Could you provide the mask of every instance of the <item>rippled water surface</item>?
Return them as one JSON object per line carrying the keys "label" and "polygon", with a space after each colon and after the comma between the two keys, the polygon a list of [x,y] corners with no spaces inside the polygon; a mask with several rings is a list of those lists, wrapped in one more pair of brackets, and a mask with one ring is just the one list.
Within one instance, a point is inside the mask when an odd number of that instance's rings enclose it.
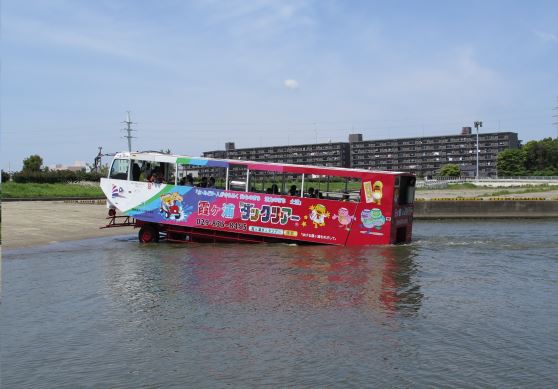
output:
{"label": "rippled water surface", "polygon": [[106,238],[3,253],[3,292],[0,318],[2,387],[58,387],[63,386],[136,387],[140,386],[239,387],[251,386],[344,387],[557,387],[558,378],[558,221],[516,221],[501,222],[416,222],[413,245],[358,248],[282,245],[174,245],[170,244],[140,245],[132,238]]}

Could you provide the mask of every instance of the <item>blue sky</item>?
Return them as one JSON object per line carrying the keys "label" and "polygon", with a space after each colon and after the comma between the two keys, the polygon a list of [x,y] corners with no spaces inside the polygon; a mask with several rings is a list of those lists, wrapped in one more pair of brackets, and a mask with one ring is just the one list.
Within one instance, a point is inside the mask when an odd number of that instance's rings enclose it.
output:
{"label": "blue sky", "polygon": [[30,154],[40,154],[47,165],[82,160],[90,163],[101,145],[107,153],[127,149],[121,130],[126,110],[131,110],[137,131],[133,149],[167,149],[180,154],[198,155],[204,150],[223,149],[225,141],[234,141],[238,147],[336,141],[345,141],[351,132],[362,132],[365,139],[376,139],[457,133],[461,127],[482,119],[484,131],[515,130],[524,141],[557,135],[553,108],[558,107],[558,1],[382,1],[168,0],[152,1],[6,0],[2,1],[1,136],[2,168],[21,169],[21,161]]}

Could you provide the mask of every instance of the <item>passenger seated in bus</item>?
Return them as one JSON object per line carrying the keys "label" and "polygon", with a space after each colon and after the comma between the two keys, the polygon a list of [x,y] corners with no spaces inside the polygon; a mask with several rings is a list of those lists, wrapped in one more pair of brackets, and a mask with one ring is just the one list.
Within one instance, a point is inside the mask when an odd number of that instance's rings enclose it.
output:
{"label": "passenger seated in bus", "polygon": [[161,184],[159,183],[164,183],[164,179],[162,174],[160,170],[157,168],[155,169],[154,169],[148,179],[149,182],[156,183]]}
{"label": "passenger seated in bus", "polygon": [[165,183],[165,180],[161,171],[159,170],[157,170],[155,176],[155,182],[160,184],[161,183]]}
{"label": "passenger seated in bus", "polygon": [[278,185],[274,184],[273,183],[271,188],[272,190],[272,194],[279,194],[279,192]]}
{"label": "passenger seated in bus", "polygon": [[209,179],[208,186],[206,187],[211,188],[215,188],[215,179],[214,177],[210,177]]}
{"label": "passenger seated in bus", "polygon": [[268,194],[272,194],[272,188],[270,187],[268,188],[267,188],[265,193]]}
{"label": "passenger seated in bus", "polygon": [[304,197],[312,198],[316,198],[316,196],[315,191],[313,187],[309,187],[308,191],[307,196]]}
{"label": "passenger seated in bus", "polygon": [[289,190],[289,195],[292,196],[296,196],[297,192],[297,188],[296,185],[291,185],[291,186]]}
{"label": "passenger seated in bus", "polygon": [[200,182],[198,186],[198,187],[207,188],[208,182],[207,177],[203,176],[205,177],[202,177]]}
{"label": "passenger seated in bus", "polygon": [[181,178],[179,185],[186,186],[194,186],[194,182],[193,177],[191,174],[187,174],[185,177]]}
{"label": "passenger seated in bus", "polygon": [[324,199],[323,193],[317,190],[314,192],[318,195],[316,197],[320,199]]}

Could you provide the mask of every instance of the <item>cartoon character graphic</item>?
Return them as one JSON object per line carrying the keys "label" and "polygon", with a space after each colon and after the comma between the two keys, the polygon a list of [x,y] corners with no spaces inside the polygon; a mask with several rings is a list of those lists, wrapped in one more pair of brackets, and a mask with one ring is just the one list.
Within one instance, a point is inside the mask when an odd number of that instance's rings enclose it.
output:
{"label": "cartoon character graphic", "polygon": [[[314,225],[314,228],[322,227],[325,226],[325,219],[330,217],[330,213],[327,210],[325,206],[321,204],[316,204],[318,205],[313,205],[309,207],[311,213],[303,218],[310,219]],[[303,221],[303,226],[307,225]]]}
{"label": "cartoon character graphic", "polygon": [[344,227],[348,230],[349,230],[348,226],[349,226],[351,222],[355,219],[355,217],[349,214],[349,210],[347,208],[341,207],[343,208],[339,208],[338,213],[332,217],[335,221],[336,218],[340,224],[339,227]]}
{"label": "cartoon character graphic", "polygon": [[383,183],[380,181],[375,181],[372,187],[372,195],[373,203],[380,205],[381,205],[381,200],[383,196]]}
{"label": "cartoon character graphic", "polygon": [[382,226],[386,223],[386,217],[382,214],[381,210],[377,208],[370,209],[372,210],[363,209],[361,213],[361,219],[362,227],[366,229],[365,231],[361,231],[361,233],[368,234],[379,235],[383,235],[383,233],[377,231],[381,230]]}
{"label": "cartoon character graphic", "polygon": [[177,220],[182,218],[182,209],[181,202],[183,201],[183,197],[177,192],[173,192],[161,196],[161,204],[160,213],[164,214],[165,218],[169,219],[172,217]]}

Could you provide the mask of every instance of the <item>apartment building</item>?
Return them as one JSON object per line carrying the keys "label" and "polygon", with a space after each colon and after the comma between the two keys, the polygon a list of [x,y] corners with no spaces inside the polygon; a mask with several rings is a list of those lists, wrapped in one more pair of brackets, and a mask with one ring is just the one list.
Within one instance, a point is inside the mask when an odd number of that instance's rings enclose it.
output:
{"label": "apartment building", "polygon": [[226,143],[226,150],[209,151],[203,153],[203,157],[236,159],[267,162],[288,163],[293,164],[338,167],[350,167],[349,163],[350,159],[350,148],[349,143],[344,142],[313,144],[282,146],[274,146],[236,149],[233,142]]}
{"label": "apartment building", "polygon": [[[350,134],[348,142],[277,146],[236,149],[234,143],[228,142],[224,150],[208,151],[203,153],[203,157],[222,158],[321,166],[346,167],[374,170],[408,171],[423,177],[437,175],[441,166],[451,163],[459,165],[463,175],[474,176],[476,171],[476,134],[473,134],[470,127],[464,127],[460,134],[452,135],[392,139],[374,140],[363,140],[361,134]],[[514,149],[520,147],[517,133],[512,132],[479,133],[479,176],[497,176],[496,163],[498,153],[507,149]]]}
{"label": "apartment building", "polygon": [[[379,170],[408,171],[424,177],[436,175],[443,164],[456,164],[460,166],[463,175],[474,176],[476,171],[476,134],[472,134],[470,127],[464,127],[461,134],[453,135],[424,137],[393,139],[358,141],[351,142],[351,167],[364,169]],[[517,148],[521,145],[516,132],[509,132],[479,133],[479,176],[497,176],[496,164],[498,153],[504,150]]]}

